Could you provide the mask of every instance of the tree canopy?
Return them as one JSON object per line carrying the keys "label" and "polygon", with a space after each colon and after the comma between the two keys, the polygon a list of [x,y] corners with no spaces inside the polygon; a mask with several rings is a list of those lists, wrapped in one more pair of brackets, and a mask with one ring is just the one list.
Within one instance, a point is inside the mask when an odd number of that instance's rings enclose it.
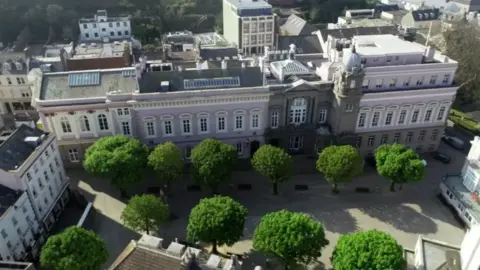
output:
{"label": "tree canopy", "polygon": [[304,213],[296,213],[284,210],[271,213],[264,215],[259,224],[255,230],[253,238],[253,248],[257,251],[275,255],[283,261],[286,267],[292,266],[297,263],[309,263],[321,256],[321,251],[330,242],[326,239],[323,225]]}
{"label": "tree canopy", "polygon": [[236,243],[243,235],[245,220],[248,213],[248,210],[243,206],[229,197],[223,196],[214,196],[216,197],[207,198],[200,200],[199,204],[194,207],[191,211],[187,228],[187,238],[191,241],[201,241],[212,244],[212,252],[216,254],[216,249],[217,245],[226,245],[230,246]]}
{"label": "tree canopy", "polygon": [[144,231],[148,234],[153,231],[158,231],[161,225],[169,219],[169,211],[168,207],[161,199],[149,194],[145,195],[138,195],[131,198],[122,213],[121,218],[126,226],[136,231]]}
{"label": "tree canopy", "polygon": [[276,194],[278,193],[278,184],[291,178],[292,170],[292,160],[291,156],[282,149],[269,145],[262,145],[255,153],[251,161],[252,165],[255,170],[269,179],[273,184],[273,193]]}
{"label": "tree canopy", "polygon": [[331,258],[333,266],[335,270],[363,270],[367,269],[372,270],[401,270],[405,269],[406,265],[403,248],[397,242],[393,237],[386,233],[374,230],[359,232],[343,235],[339,239],[333,253]]}
{"label": "tree canopy", "polygon": [[364,162],[363,158],[359,155],[356,149],[349,145],[345,145],[341,146],[329,146],[322,151],[316,163],[317,170],[324,174],[327,181],[332,184],[332,192],[338,192],[337,185],[340,183],[351,182],[354,177],[362,173]]}
{"label": "tree canopy", "polygon": [[167,181],[167,183],[178,180],[182,177],[184,168],[184,161],[182,153],[174,143],[170,142],[165,142],[165,143],[158,145],[150,154],[148,158],[148,163],[155,171],[161,180]]}
{"label": "tree canopy", "polygon": [[42,248],[40,256],[40,262],[42,266],[54,270],[99,270],[103,263],[107,262],[108,254],[104,241],[98,235],[93,232],[77,226],[73,226],[66,229],[61,233],[49,237],[46,243]]}
{"label": "tree canopy", "polygon": [[382,145],[376,149],[375,154],[376,167],[379,174],[387,178],[391,181],[391,189],[393,192],[395,184],[401,184],[405,183],[418,182],[424,179],[424,173],[425,167],[418,154],[414,150],[407,148],[403,145],[399,144],[394,144],[390,145]]}
{"label": "tree canopy", "polygon": [[86,150],[86,157],[83,165],[86,171],[95,175],[102,177],[109,178],[116,187],[122,190],[136,183],[140,182],[143,178],[143,173],[147,163],[149,151],[147,147],[142,144],[136,139],[123,135],[116,135],[118,136],[103,137],[99,139]]}
{"label": "tree canopy", "polygon": [[223,182],[230,180],[237,156],[237,151],[233,146],[214,139],[205,139],[193,149],[191,154],[192,172],[194,179],[198,182],[209,187],[214,193],[217,193],[219,185]]}

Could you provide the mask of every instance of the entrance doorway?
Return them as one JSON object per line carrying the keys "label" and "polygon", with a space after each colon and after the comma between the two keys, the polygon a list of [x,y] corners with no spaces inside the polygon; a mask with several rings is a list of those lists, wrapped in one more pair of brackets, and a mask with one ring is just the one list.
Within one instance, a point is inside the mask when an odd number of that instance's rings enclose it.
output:
{"label": "entrance doorway", "polygon": [[259,141],[255,141],[257,140],[253,141],[250,144],[250,154],[252,158],[254,154],[257,151],[260,146],[260,145]]}

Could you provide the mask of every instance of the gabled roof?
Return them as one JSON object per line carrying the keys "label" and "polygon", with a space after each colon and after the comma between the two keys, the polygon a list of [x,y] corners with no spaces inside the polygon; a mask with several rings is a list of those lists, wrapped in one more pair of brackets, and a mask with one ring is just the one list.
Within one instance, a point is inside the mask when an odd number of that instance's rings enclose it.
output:
{"label": "gabled roof", "polygon": [[291,44],[296,44],[297,54],[306,54],[323,53],[321,45],[317,35],[305,35],[301,36],[278,36],[278,50],[289,50]]}
{"label": "gabled roof", "polygon": [[39,137],[45,134],[44,132],[38,129],[34,129],[26,125],[21,125],[18,129],[7,138],[0,146],[0,169],[7,171],[14,170],[20,167],[35,150],[37,147],[29,143],[25,142],[25,138],[30,137]]}
{"label": "gabled roof", "polygon": [[412,16],[415,22],[416,21],[427,21],[438,20],[440,15],[440,13],[439,9],[421,9],[419,10],[411,11]]}
{"label": "gabled roof", "polygon": [[307,21],[294,14],[293,14],[288,17],[288,18],[286,22],[281,26],[281,30],[285,32],[289,35],[297,36],[300,35],[311,35],[311,33],[316,31],[317,30],[314,26],[310,25]]}

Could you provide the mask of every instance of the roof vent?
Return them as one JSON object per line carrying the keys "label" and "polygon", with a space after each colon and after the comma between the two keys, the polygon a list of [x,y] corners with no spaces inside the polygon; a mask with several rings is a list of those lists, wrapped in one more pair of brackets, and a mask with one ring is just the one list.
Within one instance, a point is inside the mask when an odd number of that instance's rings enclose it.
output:
{"label": "roof vent", "polygon": [[24,142],[31,146],[36,148],[36,147],[40,145],[41,141],[41,138],[39,137],[26,137],[24,140]]}
{"label": "roof vent", "polygon": [[162,81],[161,84],[161,91],[164,92],[168,92],[169,90],[169,81]]}

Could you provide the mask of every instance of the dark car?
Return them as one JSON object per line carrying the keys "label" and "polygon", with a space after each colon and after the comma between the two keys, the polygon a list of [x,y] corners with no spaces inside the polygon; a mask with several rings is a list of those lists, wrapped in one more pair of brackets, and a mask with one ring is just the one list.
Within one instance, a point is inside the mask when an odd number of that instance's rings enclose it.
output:
{"label": "dark car", "polygon": [[463,150],[464,148],[464,141],[456,137],[450,136],[443,136],[442,139],[443,142],[452,147],[458,150]]}
{"label": "dark car", "polygon": [[438,152],[434,152],[432,155],[434,159],[435,159],[445,164],[449,164],[451,162],[451,158],[445,154]]}

